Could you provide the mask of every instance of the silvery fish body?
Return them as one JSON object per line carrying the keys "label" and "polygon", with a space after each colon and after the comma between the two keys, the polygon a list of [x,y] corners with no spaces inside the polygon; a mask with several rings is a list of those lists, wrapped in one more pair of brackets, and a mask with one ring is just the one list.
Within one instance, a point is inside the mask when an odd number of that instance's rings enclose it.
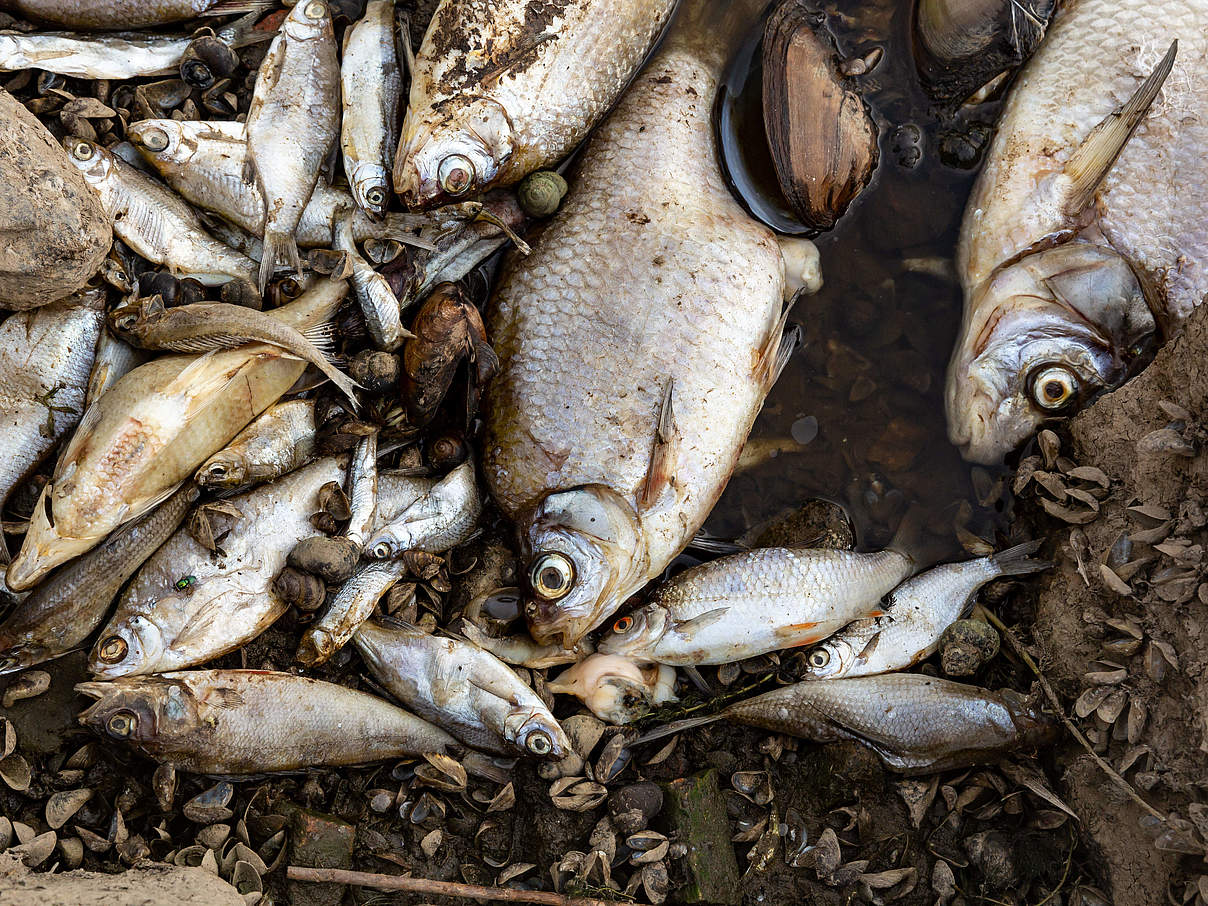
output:
{"label": "silvery fish body", "polygon": [[676,5],[674,0],[562,0],[551,4],[540,0],[443,0],[433,17],[415,61],[409,103],[394,164],[394,188],[410,207],[432,207],[518,181],[529,173],[563,159],[612,106],[643,61]]}
{"label": "silvery fish body", "polygon": [[0,460],[0,506],[64,435],[76,426],[84,411],[85,395],[98,342],[104,331],[104,291],[87,290],[50,305],[10,314],[0,326],[0,433],[3,437],[5,454]]}
{"label": "silvery fish body", "polygon": [[402,89],[402,76],[394,32],[394,0],[370,0],[361,19],[348,28],[345,34],[341,68],[343,115],[341,125],[341,143],[347,180],[359,207],[375,216],[382,215],[390,196],[390,161],[397,141],[399,108]]}
{"label": "silvery fish body", "polygon": [[279,403],[268,408],[232,440],[230,444],[208,459],[197,471],[195,479],[200,486],[211,489],[244,490],[253,485],[273,480],[299,468],[314,456],[315,432],[314,399],[304,399]]}
{"label": "silvery fish body", "polygon": [[352,638],[372,675],[409,709],[447,730],[470,747],[499,754],[558,759],[571,751],[570,741],[540,697],[506,665],[486,651],[458,639],[435,636],[409,625],[365,622]]}
{"label": "silvery fish body", "polygon": [[[8,586],[18,590],[31,587],[52,568],[92,548],[115,528],[152,508],[297,381],[307,364],[275,346],[250,344],[203,355],[164,355],[138,367],[117,382],[88,409],[36,505],[20,552],[8,568]],[[267,314],[303,331],[329,320],[347,290],[347,283],[323,280],[296,300]]]}
{"label": "silvery fish body", "polygon": [[72,162],[82,173],[89,184],[99,194],[104,210],[114,221],[114,233],[147,261],[168,266],[174,273],[195,278],[207,285],[220,285],[235,279],[254,282],[259,267],[254,260],[222,243],[206,232],[191,207],[168,189],[101,147],[80,139],[66,138],[64,142]]}
{"label": "silvery fish body", "polygon": [[114,336],[108,330],[102,330],[97,345],[96,353],[88,383],[85,403],[85,407],[90,406],[104,392],[121,378],[143,362],[146,357],[141,351]]}
{"label": "silvery fish body", "polygon": [[213,555],[185,529],[178,530],[143,566],[120,598],[115,613],[99,635],[89,659],[89,670],[105,678],[176,670],[200,664],[243,645],[269,627],[289,607],[272,588],[275,577],[285,567],[287,555],[300,540],[317,534],[309,519],[316,510],[318,490],[329,481],[342,481],[345,469],[339,459],[328,457],[270,483],[228,500],[242,514],[220,543],[221,555]]}
{"label": "silvery fish body", "polygon": [[568,648],[666,567],[700,528],[728,480],[756,415],[778,371],[786,271],[775,236],[738,206],[723,180],[714,149],[711,110],[728,50],[720,36],[743,32],[764,4],[750,0],[725,4],[688,0],[659,52],[591,137],[569,177],[571,189],[560,212],[547,224],[529,257],[511,256],[496,287],[489,332],[502,367],[487,389],[483,470],[497,504],[517,525],[533,598],[525,607],[530,629],[540,644],[560,636]]}
{"label": "silvery fish body", "polygon": [[443,752],[457,742],[443,730],[373,695],[311,678],[270,671],[246,670],[201,670],[78,684],[75,689],[98,700],[79,716],[80,722],[102,737],[129,744],[148,757],[184,771],[231,776],[354,764]]}
{"label": "silvery fish body", "polygon": [[598,652],[680,666],[729,663],[784,648],[814,644],[861,616],[880,614],[882,598],[912,573],[914,564],[910,558],[894,551],[863,553],[823,549],[768,548],[729,555],[684,571],[656,589],[648,604],[617,620],[598,646]]}
{"label": "silvery fish body", "polygon": [[472,462],[468,461],[453,470],[424,495],[388,522],[377,528],[366,544],[365,555],[373,559],[397,558],[409,550],[442,553],[467,540],[476,529],[483,507],[476,481]]}
{"label": "silvery fish body", "polygon": [[402,343],[404,338],[409,335],[401,323],[401,305],[388,280],[376,271],[362,256],[355,243],[352,220],[351,216],[335,220],[331,247],[346,254],[351,272],[349,276],[358,302],[365,319],[366,329],[375,345],[384,350],[396,350]]}
{"label": "silvery fish body", "polygon": [[378,452],[377,434],[373,433],[361,439],[354,451],[348,479],[348,495],[351,514],[345,535],[359,547],[363,547],[374,528],[377,510],[378,480],[377,460]]}
{"label": "silvery fish body", "polygon": [[111,29],[143,28],[193,18],[204,13],[216,4],[219,0],[2,0],[0,8],[34,19],[80,28]]}
{"label": "silvery fish body", "polygon": [[352,638],[357,629],[372,615],[380,599],[407,571],[406,563],[400,559],[366,563],[340,587],[327,606],[307,629],[300,642],[295,658],[302,666],[313,667],[325,663]]}
{"label": "silvery fish body", "polygon": [[946,401],[951,439],[971,461],[997,462],[1032,433],[1045,418],[1071,414],[1099,391],[1117,386],[1141,363],[1153,337],[1173,333],[1208,291],[1208,120],[1198,114],[1208,102],[1208,5],[1201,0],[1173,0],[1156,7],[1138,0],[1072,0],[1061,5],[1041,46],[1020,74],[1009,95],[983,169],[966,209],[956,261],[965,296],[964,320],[949,369]]}

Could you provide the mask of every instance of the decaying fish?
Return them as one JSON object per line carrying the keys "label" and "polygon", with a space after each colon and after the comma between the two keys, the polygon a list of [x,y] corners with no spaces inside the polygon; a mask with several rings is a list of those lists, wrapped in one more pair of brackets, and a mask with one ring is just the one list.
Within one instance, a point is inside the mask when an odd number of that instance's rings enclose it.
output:
{"label": "decaying fish", "polygon": [[407,509],[432,491],[438,483],[436,479],[411,475],[394,471],[379,472],[375,518],[373,525],[374,531],[397,519]]}
{"label": "decaying fish", "polygon": [[301,467],[315,455],[315,412],[313,399],[305,399],[279,403],[267,409],[233,439],[231,443],[206,461],[197,471],[195,479],[202,488],[225,490],[242,490],[251,486],[276,479]]}
{"label": "decaying fish", "polygon": [[675,0],[565,0],[553,4],[514,0],[443,0],[433,17],[415,61],[409,104],[394,164],[394,187],[409,207],[432,207],[518,181],[529,173],[557,162],[579,143],[598,119],[612,106],[646,56],[674,8]]}
{"label": "decaying fish", "polygon": [[269,4],[253,2],[232,3],[228,0],[1,0],[0,8],[32,19],[80,28],[111,29],[126,28],[140,28],[184,20],[207,14],[222,14],[224,10],[239,11],[252,7],[263,7]]}
{"label": "decaying fish", "polygon": [[63,140],[70,159],[100,196],[105,211],[114,219],[114,233],[141,256],[154,263],[167,266],[175,273],[191,276],[208,285],[218,285],[237,279],[253,283],[259,266],[251,258],[229,247],[206,232],[191,207],[168,189],[101,147],[85,140],[70,137]]}
{"label": "decaying fish", "polygon": [[108,330],[102,330],[97,343],[96,354],[89,379],[85,400],[85,408],[92,405],[98,397],[121,378],[146,360],[146,355],[129,344],[115,337]]}
{"label": "decaying fish", "polygon": [[456,639],[435,636],[399,621],[368,621],[358,629],[353,640],[374,677],[409,709],[444,728],[473,748],[505,755],[560,759],[572,750],[568,737],[543,702],[508,666],[478,647]]}
{"label": "decaying fish", "polygon": [[935,567],[905,582],[887,596],[882,616],[857,621],[812,650],[807,657],[807,674],[817,678],[872,675],[906,668],[935,653],[945,628],[961,617],[983,585],[997,578],[1030,574],[1051,567],[1050,562],[1030,558],[1042,542],[1032,541],[1010,548],[990,557]]}
{"label": "decaying fish", "polygon": [[332,598],[327,607],[302,636],[295,657],[296,662],[306,667],[314,667],[325,663],[352,638],[357,629],[372,615],[380,599],[407,571],[407,564],[400,559],[368,563],[344,583]]}
{"label": "decaying fish", "polygon": [[84,411],[85,395],[99,338],[103,334],[105,294],[103,290],[86,290],[62,301],[9,315],[0,326],[0,431],[4,439],[4,455],[0,459],[0,506],[65,434],[76,425]]}
{"label": "decaying fish", "polygon": [[213,555],[184,529],[179,530],[145,564],[121,596],[115,612],[98,637],[89,659],[89,670],[105,678],[176,670],[203,663],[241,646],[268,628],[289,606],[273,590],[274,578],[285,567],[287,555],[299,541],[316,533],[310,522],[319,489],[329,481],[341,481],[345,468],[336,458],[326,458],[228,501],[242,514],[220,542],[221,555]]}
{"label": "decaying fish", "polygon": [[657,588],[648,604],[617,620],[598,646],[599,652],[681,666],[729,663],[779,649],[814,644],[858,618],[881,615],[881,598],[913,573],[914,560],[894,550],[864,553],[824,549],[770,548],[737,553],[688,569]]}
{"label": "decaying fish", "polygon": [[[149,510],[293,385],[305,370],[306,363],[275,346],[255,344],[201,355],[160,356],[125,375],[90,407],[60,458],[35,507],[21,551],[8,568],[8,584],[16,590],[30,588],[52,568],[92,548],[112,530]],[[329,320],[347,290],[347,283],[322,280],[293,302],[269,313],[299,331]]]}
{"label": "decaying fish", "polygon": [[377,529],[366,544],[365,555],[373,559],[395,558],[410,550],[434,553],[443,553],[468,539],[475,531],[483,506],[475,477],[473,462],[467,461],[453,470],[424,495],[388,523]]}
{"label": "decaying fish", "polygon": [[363,16],[345,32],[341,69],[343,114],[341,125],[341,142],[346,176],[358,205],[369,214],[381,216],[390,196],[390,160],[397,142],[399,106],[402,90],[402,77],[394,33],[394,0],[369,0]]}
{"label": "decaying fish", "polygon": [[465,620],[461,632],[465,638],[509,664],[524,666],[533,669],[544,669],[555,666],[577,663],[593,653],[593,646],[588,639],[581,640],[573,648],[565,649],[555,644],[537,645],[528,634],[495,638],[488,635],[474,623]]}
{"label": "decaying fish", "polygon": [[967,205],[956,262],[965,295],[965,314],[948,373],[946,399],[950,437],[971,461],[996,462],[1029,436],[1044,419],[1072,414],[1100,391],[1118,386],[1142,363],[1155,335],[1171,336],[1208,292],[1208,158],[1208,121],[1195,114],[1208,100],[1208,6],[1197,0],[1174,0],[1155,15],[1151,3],[1080,0],[1062,4],[1041,46],[1019,76],[1006,103],[986,164]]}
{"label": "decaying fish", "polygon": [[80,645],[104,619],[115,596],[125,582],[168,538],[179,526],[190,506],[199,496],[196,487],[185,486],[148,514],[118,530],[94,550],[59,570],[44,581],[14,609],[0,626],[0,674],[21,670],[65,654]]}
{"label": "decaying fish", "polygon": [[349,484],[348,495],[351,513],[345,536],[359,548],[363,548],[375,526],[377,513],[378,479],[377,461],[378,453],[377,432],[364,436],[357,445],[350,465],[348,479]]}
{"label": "decaying fish", "polygon": [[267,670],[201,670],[78,684],[75,690],[98,700],[80,715],[80,722],[103,737],[127,743],[146,756],[184,771],[231,776],[363,763],[446,751],[457,742],[441,729],[373,695],[314,679]]}
{"label": "decaying fish", "polygon": [[352,215],[336,219],[331,244],[333,249],[346,253],[351,272],[349,278],[365,319],[366,329],[375,345],[384,350],[395,350],[401,345],[403,340],[412,335],[401,324],[401,304],[386,278],[375,270],[361,255],[355,244]]}
{"label": "decaying fish", "polygon": [[808,681],[786,686],[728,706],[716,715],[677,722],[650,733],[640,741],[648,741],[680,730],[724,719],[822,743],[850,738],[871,748],[891,771],[906,774],[922,774],[998,761],[1015,749],[1045,745],[1056,739],[1059,723],[1013,690],[992,691],[920,674],[888,674],[879,676],[846,678],[825,682]]}
{"label": "decaying fish", "polygon": [[[732,472],[748,432],[793,343],[782,339],[781,308],[788,288],[781,250],[772,231],[751,219],[732,197],[720,173],[713,140],[712,104],[729,48],[717,35],[739,34],[764,5],[760,0],[716,4],[707,0],[686,0],[662,48],[581,151],[564,206],[545,228],[529,257],[510,257],[496,288],[489,334],[501,361],[501,373],[487,386],[484,470],[497,504],[517,523],[532,597],[525,607],[530,630],[540,644],[560,636],[569,647],[665,568],[700,528]],[[589,351],[567,367],[567,349]]]}
{"label": "decaying fish", "polygon": [[339,133],[339,65],[329,6],[324,0],[302,0],[293,7],[270,46],[258,74],[246,122],[247,150],[243,174],[245,182],[255,181],[266,211],[262,235],[264,245],[259,284],[263,293],[277,264],[285,261],[301,276],[301,266],[295,236],[304,210],[315,187],[322,164]]}
{"label": "decaying fish", "polygon": [[627,724],[647,714],[653,706],[677,700],[674,693],[675,669],[665,664],[645,663],[620,655],[593,654],[548,682],[546,687],[550,692],[574,695],[599,718],[613,724]]}
{"label": "decaying fish", "polygon": [[270,315],[241,305],[217,302],[195,303],[166,308],[159,296],[117,309],[110,317],[110,326],[123,338],[144,348],[196,353],[233,348],[252,343],[270,344],[281,348],[316,367],[357,406],[355,390],[359,385],[329,362],[329,352],[317,346],[316,341],[330,349],[331,326],[325,322],[301,331]]}
{"label": "decaying fish", "polygon": [[[247,153],[245,124],[233,121],[178,121],[167,119],[153,119],[131,124],[126,136],[172,188],[198,206],[215,213],[251,234],[262,235],[265,216],[263,197],[241,180]],[[354,240],[395,238],[403,242],[420,242],[413,232],[430,222],[430,217],[390,212],[380,221],[375,221],[358,208],[351,193],[343,187],[329,187],[324,180],[319,180],[302,214],[295,237],[301,247],[327,247],[333,240],[333,224],[346,215],[350,220]]]}

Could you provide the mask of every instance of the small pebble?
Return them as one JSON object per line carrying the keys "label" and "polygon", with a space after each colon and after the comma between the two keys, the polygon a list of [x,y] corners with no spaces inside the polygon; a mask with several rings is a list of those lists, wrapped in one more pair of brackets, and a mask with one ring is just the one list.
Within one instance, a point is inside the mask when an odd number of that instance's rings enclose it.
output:
{"label": "small pebble", "polygon": [[793,440],[800,445],[806,445],[812,442],[817,436],[819,432],[819,422],[815,416],[810,415],[796,420],[791,426],[790,433]]}

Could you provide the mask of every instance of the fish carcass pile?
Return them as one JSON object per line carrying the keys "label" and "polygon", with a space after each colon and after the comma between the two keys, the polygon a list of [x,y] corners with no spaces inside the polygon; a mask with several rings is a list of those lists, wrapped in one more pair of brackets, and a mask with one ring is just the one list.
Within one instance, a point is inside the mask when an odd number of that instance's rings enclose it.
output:
{"label": "fish carcass pile", "polygon": [[[539,902],[628,902],[1111,903],[1095,846],[1050,781],[1086,747],[1126,795],[1139,796],[1122,774],[1152,753],[1122,665],[1106,657],[1087,693],[1053,692],[1026,637],[1037,586],[1066,549],[1036,534],[1108,507],[1113,479],[1067,458],[1052,427],[1141,371],[1161,341],[1178,335],[1205,294],[1202,80],[1208,7],[1203,0],[1020,2],[980,0],[815,4],[800,0],[297,0],[0,0],[5,244],[0,256],[0,406],[4,435],[0,674],[8,674],[0,739],[0,844],[32,869],[144,870],[149,861],[218,874],[245,903],[363,903],[375,886],[430,898],[532,893]],[[915,374],[912,385],[965,459],[976,505],[886,490],[884,475],[828,500],[778,499],[779,520],[746,518],[722,496],[735,473],[808,472],[819,419],[794,417],[791,441],[755,428],[784,409],[778,389],[820,360],[840,418],[874,394],[876,366],[835,335],[820,341],[830,260],[932,142],[975,181],[958,240],[927,256],[903,240],[901,272],[960,289],[966,310],[939,333],[955,341],[944,389]],[[1181,817],[1157,815],[1147,830],[1168,851],[1203,856],[1201,789]],[[1099,561],[1107,587],[1120,595],[1167,535],[1133,536],[1126,553]],[[1172,646],[1120,618],[1109,657],[1179,660]],[[892,80],[909,82],[945,135],[892,124],[907,101]],[[1189,867],[1168,885],[1173,903],[1208,903],[1208,880]],[[926,483],[939,468],[889,448],[874,460]],[[868,451],[855,435],[834,455],[854,473]],[[878,408],[901,439],[918,432],[889,403]],[[1015,512],[1041,488],[1047,523]],[[1094,46],[1094,87],[1070,80]],[[1113,739],[1131,747],[1115,769],[1101,758]],[[742,526],[729,538],[709,530],[720,513]],[[883,311],[857,333],[893,332]],[[1083,735],[1067,716],[1100,721]]]}

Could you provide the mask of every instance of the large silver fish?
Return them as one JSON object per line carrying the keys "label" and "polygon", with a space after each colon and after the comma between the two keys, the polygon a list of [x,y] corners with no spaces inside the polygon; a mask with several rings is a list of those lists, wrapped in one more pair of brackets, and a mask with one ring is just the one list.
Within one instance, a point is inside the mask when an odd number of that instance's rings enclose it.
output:
{"label": "large silver fish", "polygon": [[718,168],[711,119],[713,103],[728,50],[725,36],[743,33],[762,0],[687,0],[663,47],[589,141],[570,177],[571,188],[561,212],[546,226],[529,257],[512,256],[496,288],[489,332],[502,367],[487,389],[484,471],[497,504],[517,523],[532,597],[525,607],[531,633],[542,644],[560,635],[568,648],[666,567],[699,529],[729,479],[749,430],[792,344],[782,344],[782,308],[788,285],[784,261],[774,233],[748,216],[731,195]]}
{"label": "large silver fish", "polygon": [[1042,45],[1021,73],[1007,101],[985,166],[967,206],[956,260],[966,299],[963,323],[949,369],[946,399],[951,440],[973,461],[994,463],[1031,435],[1044,419],[1072,414],[1098,392],[1118,386],[1140,364],[1155,335],[1169,336],[1208,292],[1208,120],[1198,114],[1208,103],[1208,5],[1199,0],[1170,0],[1159,7],[1136,0],[1071,0],[1060,8]]}
{"label": "large silver fish", "polygon": [[674,8],[676,0],[561,0],[553,3],[530,0],[443,0],[433,17],[415,61],[409,103],[394,164],[394,187],[409,207],[432,207],[518,181],[530,172],[557,162],[579,143],[598,119],[611,107],[648,52]]}

